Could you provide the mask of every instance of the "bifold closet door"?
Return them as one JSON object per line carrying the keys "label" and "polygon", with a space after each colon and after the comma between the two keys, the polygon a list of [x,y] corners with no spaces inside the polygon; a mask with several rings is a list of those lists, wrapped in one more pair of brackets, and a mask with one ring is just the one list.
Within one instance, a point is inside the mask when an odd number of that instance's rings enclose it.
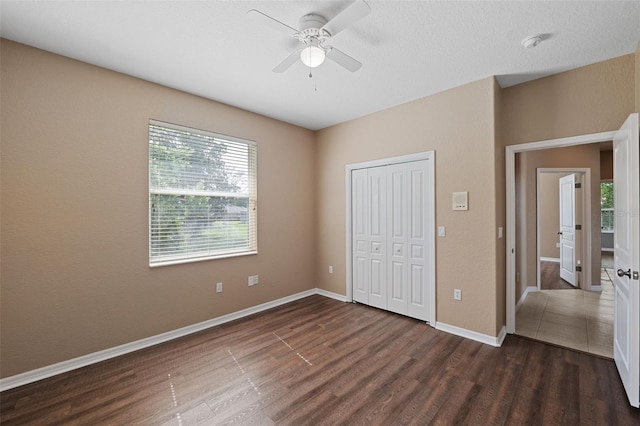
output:
{"label": "bifold closet door", "polygon": [[388,310],[420,319],[427,320],[428,310],[425,267],[426,255],[426,189],[427,185],[426,160],[387,166],[388,196],[387,213],[388,291]]}
{"label": "bifold closet door", "polygon": [[386,167],[375,167],[375,168],[355,170],[352,176],[352,201],[353,251],[354,289],[353,294],[356,301],[387,310],[387,264],[386,257],[387,199]]}
{"label": "bifold closet door", "polygon": [[426,265],[427,255],[427,228],[426,224],[427,206],[427,160],[352,170],[352,219],[352,249],[353,299],[358,302],[428,321],[428,299]]}

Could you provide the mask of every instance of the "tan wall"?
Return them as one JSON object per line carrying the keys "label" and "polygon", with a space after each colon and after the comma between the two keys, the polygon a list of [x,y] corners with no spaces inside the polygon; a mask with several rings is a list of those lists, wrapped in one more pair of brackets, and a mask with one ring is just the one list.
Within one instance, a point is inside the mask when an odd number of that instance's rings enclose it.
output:
{"label": "tan wall", "polygon": [[601,181],[609,181],[613,180],[613,151],[600,151],[600,159]]}
{"label": "tan wall", "polygon": [[591,218],[592,256],[591,260],[593,267],[591,272],[592,285],[599,285],[600,277],[600,209],[599,184],[600,180],[599,165],[599,146],[594,144],[579,146],[526,152],[517,154],[523,166],[522,181],[516,186],[525,194],[520,217],[516,217],[517,237],[517,251],[523,254],[519,259],[516,269],[519,273],[521,282],[516,295],[518,300],[526,286],[536,286],[537,280],[536,266],[537,262],[537,229],[536,206],[537,200],[536,179],[536,168],[591,168]]}
{"label": "tan wall", "polygon": [[[496,336],[496,223],[494,151],[494,79],[489,78],[319,131],[317,139],[318,217],[317,240],[317,281],[320,288],[346,295],[346,254],[345,165],[354,163],[431,150],[435,151],[436,193],[436,225],[447,227],[446,237],[436,239],[437,285],[437,321]],[[453,191],[469,191],[470,210],[463,212],[451,210],[451,197]],[[462,288],[462,301],[453,301],[453,288]],[[333,265],[335,273],[331,275],[327,271],[328,265]]]}
{"label": "tan wall", "polygon": [[[1,62],[2,190],[2,236],[1,377],[5,377],[192,324],[315,287],[314,279],[315,251],[314,136],[313,132],[204,99],[4,40],[2,40]],[[149,269],[148,262],[148,122],[151,118],[255,140],[258,145],[259,255]],[[259,273],[260,285],[248,288],[246,276]],[[224,282],[224,293],[215,294],[215,282]]]}
{"label": "tan wall", "polygon": [[634,112],[634,79],[635,67],[634,54],[620,57],[504,89],[502,95],[503,110],[502,124],[502,133],[506,145],[511,145],[614,130],[619,128],[630,113]]}

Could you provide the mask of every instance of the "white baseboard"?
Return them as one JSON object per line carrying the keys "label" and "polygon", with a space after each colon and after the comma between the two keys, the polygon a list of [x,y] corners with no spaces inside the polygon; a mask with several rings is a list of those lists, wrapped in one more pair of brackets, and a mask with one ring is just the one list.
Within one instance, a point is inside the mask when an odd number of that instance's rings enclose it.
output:
{"label": "white baseboard", "polygon": [[519,301],[517,302],[516,307],[516,312],[525,300],[529,293],[536,292],[539,290],[536,286],[528,286],[523,293]]}
{"label": "white baseboard", "polygon": [[346,296],[335,293],[322,289],[316,288],[316,294],[326,297],[334,299],[339,301],[346,302],[348,301]]}
{"label": "white baseboard", "polygon": [[558,258],[540,257],[540,259],[538,260],[542,261],[551,262],[560,263],[560,259]]}
{"label": "white baseboard", "polygon": [[324,290],[316,288],[259,305],[171,331],[135,341],[47,366],[8,377],[0,379],[0,392],[47,378],[96,363],[172,340],[241,318],[316,294],[344,301],[346,297]]}
{"label": "white baseboard", "polygon": [[496,337],[491,336],[455,326],[440,322],[437,322],[435,328],[438,330],[476,341],[478,342],[496,347],[500,347],[506,335],[506,328],[504,325]]}

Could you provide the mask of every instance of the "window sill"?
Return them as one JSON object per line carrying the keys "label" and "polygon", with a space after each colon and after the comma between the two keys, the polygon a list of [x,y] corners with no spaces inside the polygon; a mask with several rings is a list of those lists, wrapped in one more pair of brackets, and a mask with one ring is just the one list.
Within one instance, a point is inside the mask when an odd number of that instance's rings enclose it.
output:
{"label": "window sill", "polygon": [[245,252],[206,256],[196,258],[182,259],[167,260],[150,263],[149,266],[151,268],[173,265],[191,263],[211,260],[232,258],[246,256],[255,255],[259,254],[257,250],[255,251],[251,251]]}

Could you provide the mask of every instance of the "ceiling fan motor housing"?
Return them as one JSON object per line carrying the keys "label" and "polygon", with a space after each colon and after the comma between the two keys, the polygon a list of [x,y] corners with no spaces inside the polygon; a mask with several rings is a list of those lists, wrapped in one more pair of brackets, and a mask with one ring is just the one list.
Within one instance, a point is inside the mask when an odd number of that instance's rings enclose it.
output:
{"label": "ceiling fan motor housing", "polygon": [[299,21],[299,32],[294,36],[306,44],[310,44],[314,39],[321,43],[327,40],[331,36],[328,31],[321,28],[328,22],[323,16],[315,14],[308,14],[301,17]]}

